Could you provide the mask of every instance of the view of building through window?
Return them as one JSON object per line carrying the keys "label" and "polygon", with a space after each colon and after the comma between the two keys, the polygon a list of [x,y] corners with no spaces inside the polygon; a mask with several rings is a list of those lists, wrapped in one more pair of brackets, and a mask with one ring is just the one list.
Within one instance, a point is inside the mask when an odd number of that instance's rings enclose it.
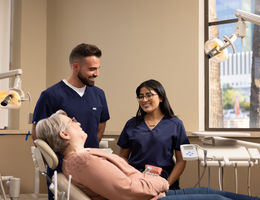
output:
{"label": "view of building through window", "polygon": [[[241,43],[241,39],[237,39],[234,43],[236,52],[234,53],[231,47],[228,47],[229,57],[225,62],[217,64],[210,61],[209,63],[209,67],[214,69],[215,64],[215,70],[209,70],[209,128],[260,128],[260,118],[259,114],[260,96],[260,84],[257,82],[260,81],[260,72],[257,71],[260,70],[260,43],[260,27],[251,23],[246,21],[246,36]],[[209,0],[209,22],[232,19],[236,18],[234,14],[236,9],[240,9],[251,13],[260,14],[260,1],[254,0],[231,0],[227,1],[223,0]],[[217,36],[219,39],[224,40],[223,36],[225,35],[229,37],[235,30],[236,22],[209,27],[209,38],[213,38]],[[216,94],[222,96],[219,100],[216,98]],[[215,107],[221,107],[218,111]],[[218,86],[220,91],[217,94]],[[213,112],[222,112],[218,114]],[[220,101],[219,103],[215,101]]]}

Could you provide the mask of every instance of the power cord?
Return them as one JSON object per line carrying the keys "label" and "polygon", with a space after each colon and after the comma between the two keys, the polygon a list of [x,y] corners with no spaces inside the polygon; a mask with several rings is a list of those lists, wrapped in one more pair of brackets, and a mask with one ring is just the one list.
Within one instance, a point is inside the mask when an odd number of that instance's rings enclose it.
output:
{"label": "power cord", "polygon": [[[200,185],[200,183],[205,174],[207,166],[207,161],[206,163],[207,155],[207,150],[202,148],[203,147],[198,146],[200,145],[195,144],[196,147],[201,149],[203,151],[204,155],[204,168],[202,174],[198,179],[198,182],[192,187],[198,187],[196,186]],[[199,167],[200,167],[198,164],[198,171],[200,171]]]}

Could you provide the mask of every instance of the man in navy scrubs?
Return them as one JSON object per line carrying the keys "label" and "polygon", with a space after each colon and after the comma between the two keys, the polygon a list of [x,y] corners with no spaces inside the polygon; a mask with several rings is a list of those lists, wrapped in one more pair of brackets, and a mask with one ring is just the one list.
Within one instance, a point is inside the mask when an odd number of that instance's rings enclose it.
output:
{"label": "man in navy scrubs", "polygon": [[[108,108],[104,91],[98,87],[94,86],[95,78],[99,76],[100,60],[102,53],[100,49],[94,45],[86,44],[82,43],[75,47],[72,51],[69,58],[71,69],[71,73],[69,77],[55,84],[41,93],[36,105],[33,116],[32,137],[33,140],[37,139],[36,137],[35,128],[38,121],[44,118],[46,118],[60,109],[64,110],[68,115],[69,117],[74,118],[80,123],[82,128],[88,135],[87,139],[85,143],[85,147],[97,148],[105,130],[106,122],[110,118]],[[48,169],[48,175],[51,177],[53,173],[52,169]],[[49,199],[52,199],[52,196],[49,190]],[[61,169],[60,165],[59,169]]]}

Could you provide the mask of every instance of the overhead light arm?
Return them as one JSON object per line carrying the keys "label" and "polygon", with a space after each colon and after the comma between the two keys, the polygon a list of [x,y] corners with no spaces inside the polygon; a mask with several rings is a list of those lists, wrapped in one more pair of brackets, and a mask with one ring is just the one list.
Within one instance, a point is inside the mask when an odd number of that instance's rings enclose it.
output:
{"label": "overhead light arm", "polygon": [[19,108],[21,104],[22,101],[30,100],[31,98],[29,93],[27,93],[28,97],[28,99],[26,99],[23,91],[21,88],[21,82],[20,75],[22,75],[22,69],[15,69],[17,70],[12,70],[5,72],[0,72],[0,79],[10,78],[14,77],[15,78],[13,87],[11,88],[7,91],[1,91],[0,94],[0,108]]}
{"label": "overhead light arm", "polygon": [[255,14],[251,13],[241,10],[237,9],[235,13],[235,16],[239,19],[246,21],[248,21],[255,24],[260,26],[260,16]]}
{"label": "overhead light arm", "polygon": [[15,76],[21,75],[22,73],[22,69],[18,69],[14,70],[11,70],[7,72],[0,72],[0,79],[9,78]]}
{"label": "overhead light arm", "polygon": [[224,35],[224,41],[219,40],[221,39],[216,38],[206,41],[205,46],[205,52],[209,59],[213,59],[211,60],[217,62],[222,62],[228,59],[228,54],[227,47],[231,46],[234,54],[235,52],[235,48],[233,44],[234,41],[238,38],[239,38],[243,39],[246,35],[246,26],[245,21],[248,21],[257,25],[260,25],[260,16],[255,14],[254,14],[241,10],[237,9],[234,16],[238,17],[238,21],[235,28],[234,33],[229,37],[228,37]]}

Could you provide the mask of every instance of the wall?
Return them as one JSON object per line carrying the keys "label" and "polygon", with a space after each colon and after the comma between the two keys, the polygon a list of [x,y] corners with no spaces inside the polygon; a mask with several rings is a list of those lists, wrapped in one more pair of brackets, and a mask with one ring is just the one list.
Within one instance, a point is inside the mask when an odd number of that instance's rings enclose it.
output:
{"label": "wall", "polygon": [[[13,69],[22,68],[23,72],[22,79],[22,88],[25,92],[29,91],[33,99],[29,102],[24,102],[20,110],[10,110],[10,122],[9,127],[12,129],[19,129],[19,131],[14,131],[15,135],[6,131],[0,130],[0,159],[1,157],[0,173],[5,176],[10,176],[10,175],[21,178],[21,193],[29,193],[33,192],[34,186],[34,168],[30,151],[30,146],[33,145],[30,136],[26,142],[25,136],[30,129],[31,131],[31,124],[28,123],[28,119],[29,113],[33,111],[36,102],[41,91],[46,88],[46,56],[47,28],[46,24],[47,20],[47,0],[14,0],[13,3],[14,15],[12,20],[13,26],[13,39],[11,43],[11,59],[10,68]],[[46,191],[46,186],[43,184],[42,191]],[[44,178],[41,182],[45,182]]]}
{"label": "wall", "polygon": [[[22,133],[21,131],[5,131],[6,135],[2,130],[0,133],[0,157],[1,159],[0,172],[2,176],[13,176],[21,179],[21,193],[33,193],[34,189],[34,166],[31,153],[31,146],[33,146],[33,142],[29,136],[27,141],[26,138],[26,133]],[[40,192],[46,192],[46,186],[45,182],[46,182],[45,178],[41,175],[40,176],[41,187]],[[8,192],[7,187],[5,187],[5,191]],[[3,186],[6,186],[5,181]],[[1,189],[0,192],[1,194]]]}
{"label": "wall", "polygon": [[[15,24],[13,56],[13,66],[25,70],[22,78],[24,91],[30,91],[32,98],[31,103],[25,102],[20,112],[13,112],[12,119],[12,127],[22,129],[22,133],[27,133],[31,126],[28,122],[28,113],[33,111],[36,102],[42,90],[69,75],[70,69],[68,62],[68,56],[72,48],[77,44],[83,42],[97,44],[103,51],[101,76],[97,79],[97,85],[105,90],[110,110],[111,118],[107,125],[106,134],[118,138],[115,134],[119,134],[127,119],[135,114],[137,107],[135,96],[135,90],[139,83],[150,78],[154,78],[162,82],[168,94],[169,99],[175,112],[183,121],[188,131],[202,129],[204,125],[198,124],[204,121],[200,112],[204,113],[203,98],[203,70],[199,69],[204,67],[203,62],[199,59],[199,55],[203,57],[201,41],[203,41],[203,28],[198,19],[203,20],[203,16],[199,16],[199,9],[201,9],[201,1],[180,0],[167,0],[163,1],[149,0],[113,0],[109,1],[103,0],[92,1],[88,0],[16,0]],[[6,175],[14,175],[22,178],[21,193],[33,192],[33,168],[29,149],[32,144],[31,137],[28,141],[24,140],[25,135],[17,136],[8,135],[1,138],[0,144],[2,153],[0,157],[7,161],[0,167],[0,171]],[[181,181],[183,187],[193,186],[197,179],[197,166],[194,162],[188,164]],[[257,185],[259,177],[253,175],[259,174],[260,169],[257,165],[252,171],[252,193],[257,195]],[[228,190],[233,191],[232,175],[228,175],[225,181]],[[243,183],[240,179],[239,191],[246,193]],[[114,151],[118,153],[118,147],[113,144]],[[239,177],[246,177],[245,170]],[[191,138],[193,143],[198,143],[196,139]],[[216,177],[212,181],[216,187]],[[42,183],[42,191],[47,187]]]}
{"label": "wall", "polygon": [[82,42],[95,44],[103,50],[103,54],[101,66],[101,74],[97,81],[96,85],[104,89],[106,94],[111,116],[111,120],[107,123],[106,134],[119,134],[125,123],[130,117],[135,115],[137,108],[137,102],[135,96],[135,88],[143,81],[152,78],[159,80],[164,86],[168,94],[169,99],[176,114],[183,120],[187,130],[198,130],[199,126],[198,101],[199,96],[198,71],[198,14],[199,8],[198,1],[190,1],[166,0],[162,2],[155,0],[139,0],[129,1],[123,0],[101,1],[79,0],[75,1],[65,0],[48,0],[47,27],[48,32],[47,49],[47,87],[63,78],[68,77],[70,70],[68,59],[69,53],[74,46]]}
{"label": "wall", "polygon": [[23,75],[21,76],[22,82],[22,88],[26,93],[30,92],[32,98],[30,102],[29,101],[23,102],[23,105],[19,111],[10,111],[10,125],[11,129],[19,129],[25,131],[31,130],[31,124],[29,124],[29,113],[32,113],[40,92],[41,91],[46,88],[46,52],[47,30],[47,0],[22,0],[20,1],[14,0],[13,33],[11,64],[11,69],[21,68],[23,71]]}
{"label": "wall", "polygon": [[[10,35],[11,29],[10,31],[11,11],[11,4],[9,0],[0,0],[0,72],[4,72],[8,71],[9,67],[10,49]],[[9,119],[4,116],[8,116],[8,110],[4,109],[0,109],[0,128],[4,128],[4,127],[8,126],[8,120]],[[0,91],[5,90],[8,88],[9,84],[9,80],[7,79],[1,79],[0,82]],[[2,98],[1,96],[1,100],[2,102]]]}
{"label": "wall", "polygon": [[152,78],[159,80],[164,86],[175,113],[183,120],[187,130],[199,130],[199,103],[203,102],[203,97],[199,93],[199,78],[198,23],[198,2],[170,0],[163,2],[146,0],[133,2],[128,1],[114,0],[109,2],[103,1],[93,1],[77,0],[76,3],[69,0],[57,0],[51,1],[41,0],[29,0],[25,1],[16,1],[16,8],[14,26],[14,36],[12,61],[11,68],[23,68],[22,83],[22,90],[31,92],[32,102],[24,102],[20,111],[12,111],[10,127],[14,129],[30,130],[31,126],[28,122],[28,114],[33,111],[36,102],[42,90],[69,75],[70,69],[68,62],[69,53],[74,46],[82,42],[97,44],[103,51],[101,75],[97,81],[97,85],[105,90],[110,110],[111,118],[107,125],[106,134],[119,134],[124,124],[137,111],[137,102],[135,96],[135,89],[142,81]]}
{"label": "wall", "polygon": [[[32,98],[31,102],[24,102],[20,111],[10,111],[11,128],[21,130],[22,134],[31,130],[31,126],[28,122],[28,114],[32,112],[42,90],[69,75],[70,69],[68,62],[69,53],[74,46],[82,42],[96,44],[103,50],[101,75],[96,84],[105,90],[110,110],[111,118],[107,124],[106,134],[119,134],[127,120],[136,113],[137,103],[135,96],[135,89],[142,81],[152,78],[159,80],[164,85],[175,113],[183,120],[187,130],[197,130],[199,117],[198,110],[199,93],[198,62],[198,35],[199,31],[198,20],[199,5],[197,1],[183,0],[184,1],[172,0],[159,1],[153,0],[134,0],[130,1],[122,0],[114,0],[110,1],[102,0],[93,1],[87,0],[15,0],[13,23],[14,39],[12,43],[12,49],[11,68],[23,68],[22,83],[23,90],[31,93]],[[6,145],[1,146],[1,149],[8,149],[14,147],[17,152],[0,170],[10,175],[14,173],[7,167],[15,160],[23,158],[30,159],[28,148],[32,143],[25,143],[27,147],[21,146],[21,141],[16,141],[10,146],[12,138],[7,136]],[[14,175],[28,178],[21,191],[26,192],[33,192],[33,175],[31,162],[21,162],[20,167],[23,172]]]}

